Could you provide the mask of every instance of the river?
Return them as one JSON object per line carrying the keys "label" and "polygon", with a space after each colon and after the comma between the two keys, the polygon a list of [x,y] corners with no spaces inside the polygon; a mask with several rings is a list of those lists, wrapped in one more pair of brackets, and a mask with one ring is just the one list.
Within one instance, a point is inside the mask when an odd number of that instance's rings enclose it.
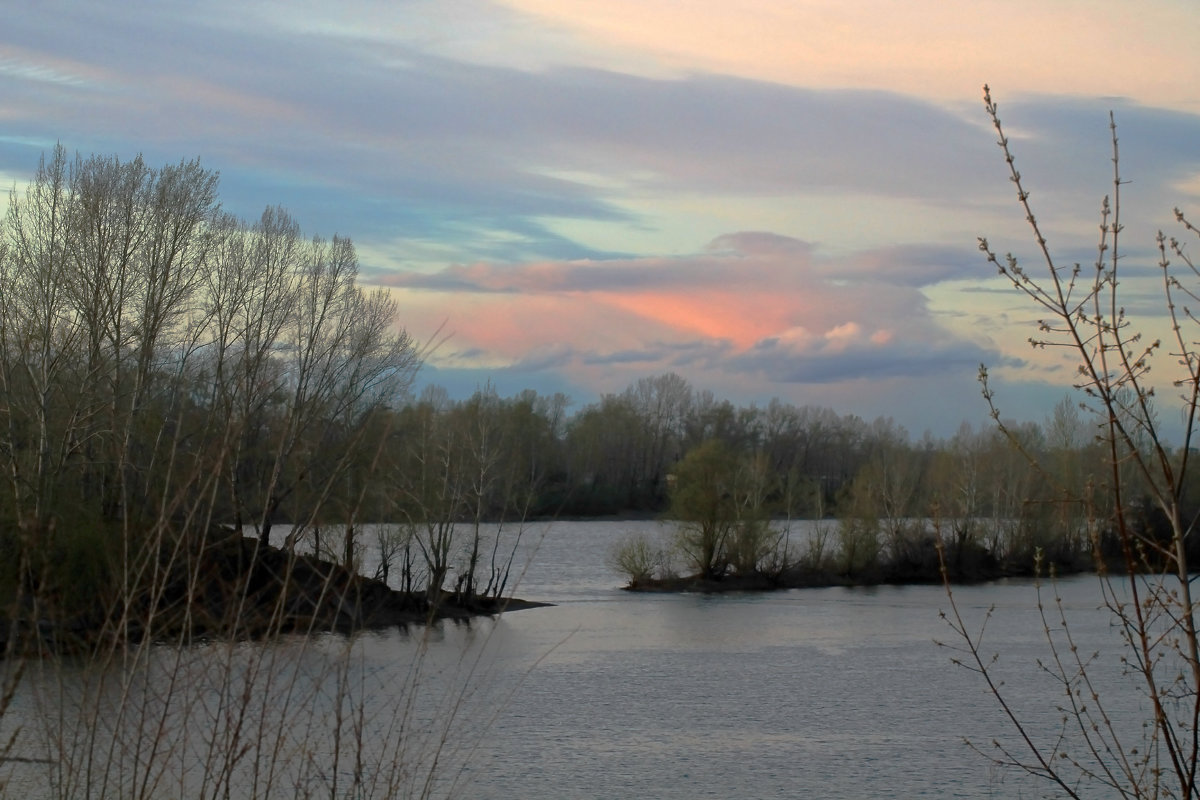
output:
{"label": "river", "polygon": [[[302,780],[325,782],[312,794],[329,796],[329,777],[374,774],[381,788],[368,796],[432,794],[486,800],[795,797],[851,798],[888,797],[979,798],[1052,795],[1051,786],[994,765],[963,743],[968,738],[989,752],[993,739],[1016,745],[1012,731],[979,676],[950,662],[954,652],[934,642],[958,643],[939,612],[950,608],[941,586],[806,589],[771,593],[716,595],[627,593],[606,561],[614,543],[632,530],[666,537],[656,522],[555,522],[529,526],[523,534],[519,560],[526,564],[515,595],[555,605],[462,624],[364,634],[349,645],[339,636],[317,642],[202,648],[187,657],[191,676],[210,651],[240,653],[219,663],[247,670],[242,659],[271,652],[271,671],[317,675],[313,689],[297,692],[288,682],[288,701],[327,714],[337,709],[331,684],[361,698],[360,738],[378,744],[375,762],[311,767]],[[1054,735],[1062,691],[1035,663],[1048,652],[1031,581],[1005,581],[955,589],[959,608],[975,628],[993,606],[983,649],[1001,655],[997,667],[1009,699],[1041,738]],[[1101,652],[1095,671],[1102,687],[1116,695],[1115,724],[1135,735],[1145,712],[1131,678],[1123,677],[1115,658],[1121,643],[1092,576],[1063,579],[1042,596],[1060,595],[1078,641]],[[312,765],[337,748],[281,717],[265,738],[287,739]],[[230,727],[225,720],[178,749],[176,765],[203,757]],[[192,768],[164,768],[163,794],[201,792]],[[183,712],[156,726],[154,737],[182,737],[197,724]],[[41,783],[27,763],[9,785],[25,798]],[[22,694],[9,716],[46,711],[45,687],[37,703]],[[350,653],[353,669],[315,667],[337,653]],[[209,695],[189,705],[220,718]],[[161,648],[158,657],[178,672],[178,652]],[[25,739],[25,756],[47,752]],[[292,778],[289,790],[272,796],[294,796],[301,780]],[[400,775],[399,761],[422,765]],[[161,674],[143,684],[161,686]]]}
{"label": "river", "polygon": [[[644,594],[621,591],[622,577],[605,564],[614,542],[632,531],[665,540],[670,532],[655,522],[561,522],[532,528],[525,533],[527,568],[516,594],[556,605],[507,615],[492,623],[444,631],[451,651],[467,639],[486,641],[485,671],[498,686],[499,713],[466,764],[460,796],[478,798],[714,798],[804,796],[832,798],[893,797],[975,798],[1037,796],[1053,788],[992,764],[963,743],[1014,742],[1011,729],[978,676],[950,662],[955,653],[935,642],[959,643],[939,613],[949,606],[942,586],[843,587],[729,595]],[[1013,580],[955,589],[960,610],[976,626],[994,605],[984,644],[987,654],[1000,653],[999,674],[1009,680],[1004,691],[1048,735],[1053,734],[1062,692],[1035,664],[1047,651],[1033,582]],[[1121,645],[1093,576],[1077,576],[1043,589],[1047,602],[1060,593],[1078,639],[1115,655]],[[1135,686],[1111,660],[1098,677],[1130,700],[1116,705],[1129,713],[1126,730],[1136,731],[1142,718]],[[385,636],[368,648],[382,659],[395,643]]]}

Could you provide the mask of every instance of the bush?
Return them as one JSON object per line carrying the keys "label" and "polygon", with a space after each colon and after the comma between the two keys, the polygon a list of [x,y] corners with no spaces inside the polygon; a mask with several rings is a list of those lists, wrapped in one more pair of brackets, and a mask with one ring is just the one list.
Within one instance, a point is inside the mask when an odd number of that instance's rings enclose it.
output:
{"label": "bush", "polygon": [[842,520],[838,528],[838,536],[841,548],[842,571],[845,575],[852,576],[878,565],[880,550],[878,520],[861,517],[849,517]]}
{"label": "bush", "polygon": [[663,552],[655,546],[643,532],[625,535],[613,548],[609,557],[609,565],[629,578],[629,588],[635,588],[654,579],[663,566]]}

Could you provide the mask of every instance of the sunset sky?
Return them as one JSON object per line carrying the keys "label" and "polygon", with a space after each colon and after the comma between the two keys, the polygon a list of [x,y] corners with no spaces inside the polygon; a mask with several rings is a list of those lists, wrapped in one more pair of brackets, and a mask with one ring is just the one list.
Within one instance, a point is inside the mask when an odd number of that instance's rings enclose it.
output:
{"label": "sunset sky", "polygon": [[989,82],[1053,251],[1065,261],[1094,261],[1101,199],[1113,187],[1108,111],[1119,125],[1128,309],[1153,329],[1158,312],[1153,249],[1156,229],[1182,235],[1171,209],[1177,205],[1200,220],[1200,33],[1194,4],[1183,0],[977,0],[741,0],[399,0],[371,2],[15,2],[0,23],[0,187],[20,187],[55,141],[84,154],[144,155],[152,165],[194,157],[220,172],[224,208],[252,220],[270,203],[286,206],[310,235],[349,234],[359,249],[363,282],[392,288],[409,331],[424,341],[445,334],[422,376],[461,397],[488,380],[505,396],[525,388],[568,393],[577,409],[642,377],[672,371],[736,404],[782,399],[867,417],[892,416],[913,434],[946,435],[987,415],[975,378],[981,362],[990,366],[1005,416],[1043,420],[1070,385],[1072,368],[1054,354],[1030,350],[1036,312],[997,280],[977,249],[977,236],[1032,260],[1034,250],[979,96]]}

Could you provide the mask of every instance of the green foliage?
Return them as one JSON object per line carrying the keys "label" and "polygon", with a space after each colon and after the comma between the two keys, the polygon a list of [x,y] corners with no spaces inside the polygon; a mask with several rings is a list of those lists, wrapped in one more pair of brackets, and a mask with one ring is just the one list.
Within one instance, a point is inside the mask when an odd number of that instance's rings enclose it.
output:
{"label": "green foliage", "polygon": [[[48,597],[57,598],[60,618],[76,618],[84,615],[94,619],[97,608],[106,608],[120,597],[119,569],[122,562],[122,536],[114,525],[92,520],[65,520],[56,525],[50,533],[50,547],[43,551],[48,556],[42,564],[44,584],[39,595],[43,602]],[[141,551],[139,544],[135,542],[134,551]]]}
{"label": "green foliage", "polygon": [[697,573],[709,578],[721,577],[728,567],[728,543],[738,524],[738,513],[736,491],[737,458],[721,440],[709,440],[690,451],[676,466],[671,494],[670,516],[677,521],[677,545],[689,564]]}
{"label": "green foliage", "polygon": [[[361,289],[354,245],[344,237],[307,239],[287,212],[271,206],[251,223],[220,212],[216,174],[191,160],[157,169],[104,157],[70,159],[60,147],[46,157],[28,191],[13,194],[0,231],[0,458],[4,460],[6,523],[14,530],[47,531],[56,519],[58,537],[34,537],[41,547],[79,547],[80,559],[62,549],[42,561],[78,574],[62,584],[100,589],[111,566],[89,536],[111,536],[124,560],[147,540],[158,553],[204,533],[212,523],[254,527],[265,540],[278,522],[295,523],[288,545],[317,525],[347,534],[331,551],[352,562],[360,522],[392,520],[426,531],[413,545],[432,591],[464,560],[469,593],[484,557],[477,534],[480,521],[666,508],[679,523],[678,549],[691,568],[708,577],[773,570],[786,562],[770,515],[875,519],[874,545],[863,521],[846,529],[852,571],[875,555],[897,557],[922,544],[905,527],[939,503],[962,534],[1021,554],[1060,543],[1068,553],[1087,548],[1080,507],[1061,503],[1035,521],[1025,506],[1058,502],[1001,457],[993,440],[973,435],[914,445],[896,424],[781,403],[736,408],[670,373],[643,379],[566,419],[567,398],[526,392],[504,399],[488,386],[462,402],[432,391],[415,402],[401,403],[420,356],[412,340],[394,327],[396,307],[386,293]],[[1024,446],[1073,483],[1087,482],[1088,443],[1066,406]],[[1029,519],[1021,538],[988,534],[1013,521]],[[454,540],[461,523],[469,523],[467,537]]]}
{"label": "green foliage", "polygon": [[880,552],[879,525],[875,518],[863,516],[850,516],[842,519],[838,528],[838,539],[840,547],[841,561],[840,568],[844,575],[855,576],[878,564]]}
{"label": "green foliage", "polygon": [[727,550],[728,561],[737,574],[748,575],[767,570],[777,572],[786,566],[786,557],[780,550],[781,535],[766,518],[749,518],[741,520],[734,526]]}
{"label": "green foliage", "polygon": [[608,560],[611,567],[627,577],[630,588],[638,588],[658,576],[664,568],[664,555],[661,549],[656,547],[644,533],[634,533],[625,536],[615,544],[610,553]]}
{"label": "green foliage", "polygon": [[676,544],[691,568],[706,578],[718,578],[730,570],[742,575],[757,574],[770,561],[773,569],[781,568],[780,535],[771,524],[767,502],[772,488],[771,476],[762,457],[741,455],[721,439],[710,439],[689,451],[675,467],[669,515],[677,522]]}
{"label": "green foliage", "polygon": [[[43,529],[6,525],[0,533],[0,598],[6,608],[23,615],[36,612],[38,618],[76,627],[103,624],[105,612],[119,602],[123,595],[120,578],[125,538],[117,526],[98,517],[69,512],[65,517],[53,516]],[[133,550],[143,552],[141,542],[134,542]]]}

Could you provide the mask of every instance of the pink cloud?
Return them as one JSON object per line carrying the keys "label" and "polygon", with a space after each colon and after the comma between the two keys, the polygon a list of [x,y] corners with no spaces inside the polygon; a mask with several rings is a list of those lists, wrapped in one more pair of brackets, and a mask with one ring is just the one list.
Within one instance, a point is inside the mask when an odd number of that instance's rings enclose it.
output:
{"label": "pink cloud", "polygon": [[623,295],[612,293],[599,294],[596,299],[682,335],[697,336],[714,340],[727,340],[742,350],[762,338],[769,337],[790,326],[797,310],[797,299],[763,290],[691,290],[680,286],[673,291],[632,293]]}
{"label": "pink cloud", "polygon": [[825,333],[825,338],[831,342],[847,342],[856,340],[861,338],[861,328],[856,322],[848,322],[836,326]]}
{"label": "pink cloud", "polygon": [[[384,280],[400,294],[410,331],[445,321],[452,338],[434,358],[483,367],[554,364],[554,369],[587,386],[611,380],[624,364],[648,371],[686,368],[716,376],[733,372],[761,375],[761,380],[826,381],[859,363],[876,372],[894,362],[900,370],[906,358],[924,360],[935,354],[966,352],[978,363],[974,345],[961,344],[932,317],[921,289],[906,284],[906,264],[921,276],[937,273],[950,260],[944,252],[931,259],[943,265],[928,269],[913,251],[875,251],[835,259],[821,258],[810,244],[773,235],[757,233],[723,236],[701,253],[690,257],[536,263],[523,265],[481,264],[453,267],[436,274],[393,275]],[[599,392],[622,387],[597,386]]]}

